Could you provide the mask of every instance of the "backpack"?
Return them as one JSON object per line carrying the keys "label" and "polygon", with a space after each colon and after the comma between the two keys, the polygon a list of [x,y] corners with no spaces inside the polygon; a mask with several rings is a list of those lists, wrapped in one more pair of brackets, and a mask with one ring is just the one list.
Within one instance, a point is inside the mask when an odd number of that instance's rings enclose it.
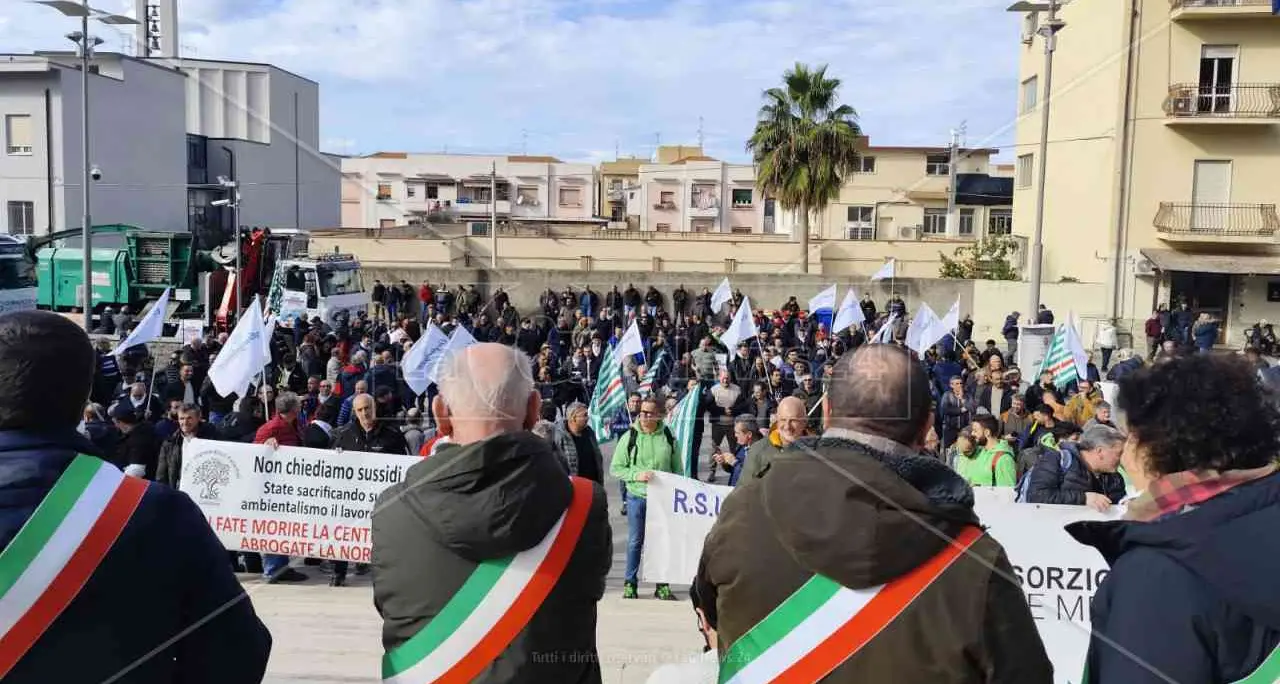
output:
{"label": "backpack", "polygon": [[[1029,489],[1029,483],[1036,466],[1031,467],[1033,468],[1028,469],[1016,486],[1015,502],[1024,502]],[[1073,455],[1066,449],[1058,449],[1060,465],[1060,471],[1064,479],[1067,472],[1073,464]]]}
{"label": "backpack", "polygon": [[[626,455],[628,465],[631,466],[635,464],[635,457],[638,447],[636,441],[638,432],[633,425],[627,431],[629,437]],[[667,425],[663,425],[663,433],[672,452],[675,454],[676,444],[674,435]]]}

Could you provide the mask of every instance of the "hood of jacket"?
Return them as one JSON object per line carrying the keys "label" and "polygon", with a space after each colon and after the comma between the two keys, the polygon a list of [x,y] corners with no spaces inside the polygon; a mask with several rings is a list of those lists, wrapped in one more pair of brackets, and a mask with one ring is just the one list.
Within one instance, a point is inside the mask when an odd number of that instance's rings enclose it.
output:
{"label": "hood of jacket", "polygon": [[979,524],[973,509],[974,499],[971,487],[945,464],[883,438],[841,430],[841,437],[802,438],[773,459],[768,477],[761,479],[761,502],[774,533],[800,565],[853,589],[876,586],[903,575],[938,553],[965,526]]}
{"label": "hood of jacket", "polygon": [[533,547],[545,537],[567,508],[572,496],[572,486],[548,441],[529,431],[496,435],[484,441],[465,445],[446,443],[439,446],[434,456],[411,468],[406,483],[405,501],[427,525],[438,542],[460,556],[476,562],[509,556]]}
{"label": "hood of jacket", "polygon": [[1078,522],[1067,526],[1067,531],[1080,542],[1095,547],[1111,565],[1123,554],[1141,547],[1165,554],[1196,575],[1213,595],[1260,623],[1280,630],[1280,593],[1275,592],[1274,579],[1280,575],[1280,554],[1274,553],[1274,544],[1258,543],[1259,539],[1274,539],[1275,530],[1280,527],[1280,477],[1279,473],[1231,489],[1188,511],[1149,522],[1128,521]]}

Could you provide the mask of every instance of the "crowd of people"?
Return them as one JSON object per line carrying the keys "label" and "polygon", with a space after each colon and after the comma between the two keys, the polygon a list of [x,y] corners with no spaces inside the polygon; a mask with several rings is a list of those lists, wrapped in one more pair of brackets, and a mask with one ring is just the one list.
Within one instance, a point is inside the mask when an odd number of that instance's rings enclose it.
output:
{"label": "crowd of people", "polygon": [[[1026,380],[1016,362],[1018,311],[1003,328],[1004,342],[975,343],[971,316],[922,356],[905,349],[907,304],[896,294],[881,306],[863,296],[864,322],[831,335],[829,318],[803,310],[796,298],[752,313],[759,335],[727,349],[718,341],[744,297],[737,291],[723,310],[713,310],[710,291],[546,291],[536,312],[520,314],[500,288],[484,303],[475,288],[415,287],[376,283],[371,314],[278,327],[268,367],[244,397],[220,394],[208,376],[227,335],[204,335],[147,368],[147,352],[134,348],[117,355],[60,317],[35,312],[0,316],[0,382],[10,393],[0,418],[0,546],[9,545],[75,454],[91,454],[152,485],[103,565],[104,577],[127,577],[136,563],[183,520],[206,531],[165,552],[180,569],[201,558],[200,574],[175,571],[163,591],[200,595],[196,608],[239,596],[233,571],[261,572],[269,583],[308,579],[286,556],[227,553],[189,500],[173,491],[180,485],[183,444],[196,438],[426,456],[374,508],[374,558],[355,572],[371,572],[389,660],[404,669],[474,667],[477,681],[599,681],[594,614],[613,558],[604,473],[618,479],[628,533],[623,597],[637,599],[649,483],[655,471],[725,480],[736,492],[725,500],[690,592],[711,656],[690,665],[694,677],[751,666],[734,659],[769,646],[751,643],[754,628],[814,576],[854,589],[876,587],[933,564],[957,544],[965,548],[873,642],[835,662],[829,680],[1048,682],[1052,669],[999,542],[979,532],[971,487],[1014,486],[1020,501],[1106,508],[1124,500],[1130,513],[1125,522],[1078,524],[1071,534],[1100,550],[1113,566],[1092,611],[1099,636],[1089,651],[1090,682],[1155,682],[1150,672],[1170,672],[1176,681],[1235,681],[1258,669],[1280,640],[1271,594],[1257,584],[1278,555],[1269,543],[1248,543],[1277,522],[1275,462],[1280,429],[1270,365],[1255,348],[1243,357],[1200,355],[1172,316],[1146,354],[1115,348],[1114,329],[1098,331],[1102,365],[1059,387],[1050,373]],[[490,637],[480,662],[439,665],[416,644],[479,573],[560,557],[559,578],[514,633]],[[217,619],[219,636],[159,660],[152,681],[206,681],[162,674],[201,666],[231,681],[260,681],[271,639],[247,602]],[[643,354],[622,364],[627,403],[612,419],[607,437],[592,430],[591,399],[607,353],[633,321],[642,335]],[[422,397],[409,388],[398,365],[427,325],[466,328],[479,343],[448,356]],[[138,654],[126,648],[91,665],[58,661],[41,640],[10,664],[19,681],[78,681]],[[688,445],[678,443],[670,419],[681,398],[700,392]],[[101,622],[90,600],[116,606],[109,579],[72,601],[70,613]],[[1182,644],[1175,659],[1136,624],[1198,624],[1169,638]],[[194,607],[156,621],[155,629],[183,627],[199,618]],[[247,662],[211,664],[215,650],[239,648]],[[73,627],[63,623],[46,643],[80,644]],[[324,563],[332,585],[346,584],[347,563]],[[1117,407],[1102,398],[1102,380],[1119,383]],[[1187,605],[1160,605],[1160,595],[1188,595]],[[1229,649],[1200,650],[1206,631]],[[990,587],[983,601],[960,600],[976,586]],[[49,400],[46,383],[53,381],[71,398]],[[669,585],[657,585],[656,599],[679,600]],[[1043,306],[1032,320],[1053,323],[1054,313]],[[833,477],[831,462],[857,477]],[[570,550],[552,553],[564,534]],[[617,439],[607,460],[603,439]]]}

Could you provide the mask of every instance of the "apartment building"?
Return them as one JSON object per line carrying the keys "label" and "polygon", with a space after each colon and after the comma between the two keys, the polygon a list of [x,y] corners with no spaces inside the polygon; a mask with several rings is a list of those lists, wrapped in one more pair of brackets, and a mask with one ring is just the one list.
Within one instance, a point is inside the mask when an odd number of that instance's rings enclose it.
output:
{"label": "apartment building", "polygon": [[[1008,171],[990,163],[999,150],[957,148],[955,156],[956,212],[948,215],[952,176],[952,150],[946,147],[871,146],[869,139],[857,171],[845,183],[836,199],[810,221],[810,230],[813,237],[829,240],[892,241],[931,239],[967,240],[992,235],[1009,235],[1012,231],[1012,185]],[[798,217],[784,211],[778,232],[793,233]]]}
{"label": "apartment building", "polygon": [[753,165],[726,163],[697,153],[668,163],[642,164],[639,168],[637,185],[627,193],[627,209],[630,222],[643,231],[664,232],[749,234],[773,233],[772,200],[766,200],[755,186],[755,170]]}
{"label": "apartment building", "polygon": [[457,154],[415,154],[400,152],[380,152],[366,156],[343,159],[342,227],[365,228],[440,222],[463,222],[475,225],[475,231],[485,231],[492,213],[502,222],[602,224],[596,217],[598,193],[592,164],[567,163],[550,156],[469,155]]}
{"label": "apartment building", "polygon": [[1106,285],[1108,313],[1140,341],[1142,322],[1156,305],[1186,303],[1195,311],[1209,313],[1224,320],[1222,343],[1238,345],[1244,328],[1259,320],[1280,318],[1280,223],[1274,179],[1280,175],[1280,23],[1271,0],[1071,0],[1060,4],[1059,18],[1066,23],[1057,34],[1047,159],[1039,159],[1040,111],[1044,101],[1043,36],[1047,4],[1025,13],[1020,65],[1014,212],[1014,231],[1029,236],[1034,228],[1037,181],[1045,174],[1044,280],[1051,283],[1064,278]]}
{"label": "apartment building", "polygon": [[601,215],[612,223],[625,223],[627,219],[627,202],[628,192],[639,185],[639,171],[642,165],[649,163],[648,159],[632,157],[600,162],[599,168],[599,193],[598,205],[601,209]]}
{"label": "apartment building", "polygon": [[[97,53],[90,64],[90,163],[102,172],[91,188],[92,223],[99,225],[119,223],[172,232],[212,228],[231,229],[232,209],[211,205],[228,194],[218,181],[220,175],[240,183],[240,225],[310,229],[335,226],[338,222],[339,174],[337,162],[319,152],[318,86],[313,82],[265,64],[171,59],[140,59],[112,53]],[[78,58],[68,52],[0,56],[0,114],[3,118],[3,148],[0,155],[0,201],[5,207],[0,230],[17,235],[45,234],[80,226],[82,213],[81,87]]]}

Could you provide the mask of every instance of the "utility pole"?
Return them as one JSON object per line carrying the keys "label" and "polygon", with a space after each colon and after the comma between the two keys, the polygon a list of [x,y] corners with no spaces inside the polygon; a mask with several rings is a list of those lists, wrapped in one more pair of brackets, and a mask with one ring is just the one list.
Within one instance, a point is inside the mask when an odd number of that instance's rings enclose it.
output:
{"label": "utility pole", "polygon": [[659,152],[661,145],[661,132],[655,134],[655,140],[654,163],[658,162],[659,158]]}
{"label": "utility pole", "polygon": [[497,203],[496,186],[496,161],[491,162],[490,205],[491,209],[490,216],[491,259],[490,262],[491,268],[497,269],[498,257],[497,214],[496,209]]}
{"label": "utility pole", "polygon": [[1036,214],[1034,236],[1031,250],[1030,297],[1028,315],[1034,318],[1038,313],[1042,283],[1043,237],[1048,149],[1054,52],[1056,47],[1056,33],[1066,26],[1065,22],[1058,18],[1057,14],[1061,0],[1048,0],[1047,5],[1048,15],[1046,21],[1037,31],[1044,40],[1045,59],[1044,70],[1044,91],[1041,103],[1041,135],[1037,162],[1039,167]]}
{"label": "utility pole", "polygon": [[528,156],[527,140],[528,141],[528,129],[522,129],[522,156]]}
{"label": "utility pole", "polygon": [[947,228],[946,232],[948,236],[956,236],[959,232],[958,216],[956,203],[957,193],[957,164],[959,160],[959,139],[960,135],[958,129],[952,129],[949,150],[949,154],[947,222]]}

